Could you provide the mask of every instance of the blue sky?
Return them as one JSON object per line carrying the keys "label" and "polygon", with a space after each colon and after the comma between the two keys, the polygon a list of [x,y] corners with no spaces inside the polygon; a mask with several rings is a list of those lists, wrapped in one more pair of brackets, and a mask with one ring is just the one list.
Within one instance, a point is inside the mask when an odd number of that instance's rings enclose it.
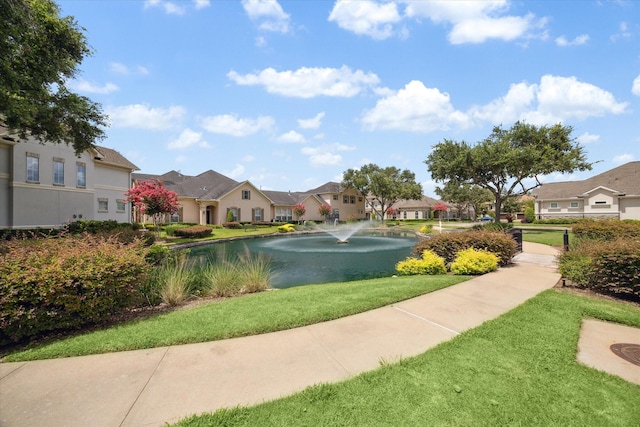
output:
{"label": "blue sky", "polygon": [[212,169],[239,181],[249,180],[262,190],[303,191],[331,181],[341,181],[342,171],[369,163],[411,170],[427,195],[433,196],[435,186],[424,162],[433,145],[446,139],[475,143],[487,137],[495,124],[509,127],[519,119],[537,125],[561,123],[574,127],[573,135],[585,148],[589,161],[596,163],[592,172],[544,177],[546,182],[583,179],[640,157],[640,1],[425,1],[179,0],[101,1],[58,0],[63,15],[72,15],[84,29],[95,54],[83,62],[80,75],[70,84],[74,90],[102,104],[112,123],[102,144],[118,150],[147,173],[160,174],[174,169],[191,176]]}

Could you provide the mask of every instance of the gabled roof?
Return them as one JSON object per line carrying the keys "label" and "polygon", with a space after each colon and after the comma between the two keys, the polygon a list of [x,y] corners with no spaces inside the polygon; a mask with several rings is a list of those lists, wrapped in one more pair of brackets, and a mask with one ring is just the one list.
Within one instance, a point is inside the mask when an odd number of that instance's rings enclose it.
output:
{"label": "gabled roof", "polygon": [[431,208],[437,204],[445,203],[427,196],[423,196],[421,199],[413,200],[402,199],[393,204],[393,209],[422,209]]}
{"label": "gabled roof", "polygon": [[267,190],[261,191],[272,201],[274,205],[281,206],[292,206],[298,203],[297,198],[293,193],[288,192]]}
{"label": "gabled roof", "polygon": [[336,193],[340,193],[344,191],[344,189],[340,183],[334,182],[327,182],[321,186],[311,190],[304,193],[307,194],[317,194]]}
{"label": "gabled roof", "polygon": [[128,160],[117,151],[116,150],[100,146],[95,147],[96,156],[93,158],[100,164],[105,164],[122,168],[130,170],[130,171],[139,170],[137,166]]}
{"label": "gabled roof", "polygon": [[240,184],[236,181],[212,170],[210,170],[194,177],[190,177],[179,183],[172,185],[176,188],[170,188],[180,196],[191,197],[207,200],[215,200]]}
{"label": "gabled roof", "polygon": [[545,184],[533,190],[532,194],[539,200],[565,199],[576,198],[579,196],[585,195],[600,187],[610,190],[615,193],[620,194],[640,196],[640,161],[633,161],[625,164],[590,178],[580,181],[573,181],[550,183]]}

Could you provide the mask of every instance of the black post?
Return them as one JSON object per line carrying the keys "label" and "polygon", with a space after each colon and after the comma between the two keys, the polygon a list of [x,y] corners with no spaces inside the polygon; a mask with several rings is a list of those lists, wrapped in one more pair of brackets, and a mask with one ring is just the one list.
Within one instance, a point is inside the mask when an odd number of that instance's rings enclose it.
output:
{"label": "black post", "polygon": [[565,251],[569,251],[569,236],[568,231],[569,230],[565,229],[564,236],[563,235],[564,243],[564,249]]}

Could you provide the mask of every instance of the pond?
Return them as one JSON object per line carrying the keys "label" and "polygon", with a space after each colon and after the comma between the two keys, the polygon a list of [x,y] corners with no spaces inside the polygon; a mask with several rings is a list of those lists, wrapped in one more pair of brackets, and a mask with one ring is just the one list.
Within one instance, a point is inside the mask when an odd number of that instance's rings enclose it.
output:
{"label": "pond", "polygon": [[285,288],[302,285],[359,280],[392,276],[395,272],[395,264],[411,255],[411,250],[418,240],[413,233],[373,232],[359,232],[349,237],[348,243],[338,243],[336,237],[323,233],[302,235],[269,237],[238,240],[191,248],[190,257],[215,257],[243,253],[248,249],[251,254],[262,254],[270,259],[274,276],[272,282],[273,288]]}

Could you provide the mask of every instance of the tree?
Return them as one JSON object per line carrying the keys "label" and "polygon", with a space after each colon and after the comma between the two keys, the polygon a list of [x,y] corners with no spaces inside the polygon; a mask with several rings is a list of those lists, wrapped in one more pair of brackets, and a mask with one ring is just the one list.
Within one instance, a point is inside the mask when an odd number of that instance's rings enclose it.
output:
{"label": "tree", "polygon": [[453,204],[458,211],[461,218],[462,216],[462,211],[466,209],[472,208],[476,217],[481,209],[481,205],[485,203],[493,200],[492,194],[487,190],[476,185],[465,183],[461,183],[454,180],[450,180],[445,183],[444,187],[436,187],[435,192],[441,199]]}
{"label": "tree", "polygon": [[92,54],[82,29],[73,17],[61,17],[59,7],[51,0],[3,0],[0,9],[0,116],[0,122],[24,139],[29,135],[40,141],[71,144],[78,154],[86,150],[105,137],[102,127],[107,125],[107,118],[103,113],[100,105],[67,89],[67,82],[78,74],[78,67],[84,58]]}
{"label": "tree", "polygon": [[321,216],[326,217],[331,214],[332,210],[332,209],[330,205],[325,203],[319,206],[318,211]]}
{"label": "tree", "polygon": [[382,168],[374,164],[363,165],[360,169],[349,169],[343,173],[343,180],[341,185],[346,188],[351,188],[364,195],[369,197],[380,206],[379,211],[374,202],[371,205],[376,217],[380,216],[383,221],[387,209],[400,199],[422,199],[422,186],[415,181],[415,174],[407,170],[401,170],[395,167]]}
{"label": "tree", "polygon": [[127,201],[133,203],[135,207],[139,209],[142,214],[151,216],[154,226],[159,224],[163,216],[167,214],[171,215],[177,212],[179,208],[177,193],[169,190],[165,187],[162,181],[155,179],[151,181],[143,181],[138,183],[126,192]]}
{"label": "tree", "polygon": [[584,150],[571,136],[572,127],[559,125],[537,127],[518,121],[508,131],[499,126],[495,127],[489,137],[473,146],[466,143],[446,140],[435,145],[425,162],[434,180],[441,182],[449,180],[454,180],[461,183],[474,184],[491,192],[495,201],[495,221],[499,222],[502,204],[507,198],[524,194],[541,185],[540,177],[554,172],[571,173],[577,171],[591,170],[592,164],[587,162]]}
{"label": "tree", "polygon": [[438,218],[442,220],[442,216],[441,212],[445,212],[448,210],[448,206],[444,203],[439,203],[435,205],[434,205],[432,209],[434,212],[438,212]]}
{"label": "tree", "polygon": [[306,209],[304,205],[300,203],[299,203],[295,205],[294,204],[292,211],[298,222],[300,222],[300,220],[304,215],[306,213]]}

